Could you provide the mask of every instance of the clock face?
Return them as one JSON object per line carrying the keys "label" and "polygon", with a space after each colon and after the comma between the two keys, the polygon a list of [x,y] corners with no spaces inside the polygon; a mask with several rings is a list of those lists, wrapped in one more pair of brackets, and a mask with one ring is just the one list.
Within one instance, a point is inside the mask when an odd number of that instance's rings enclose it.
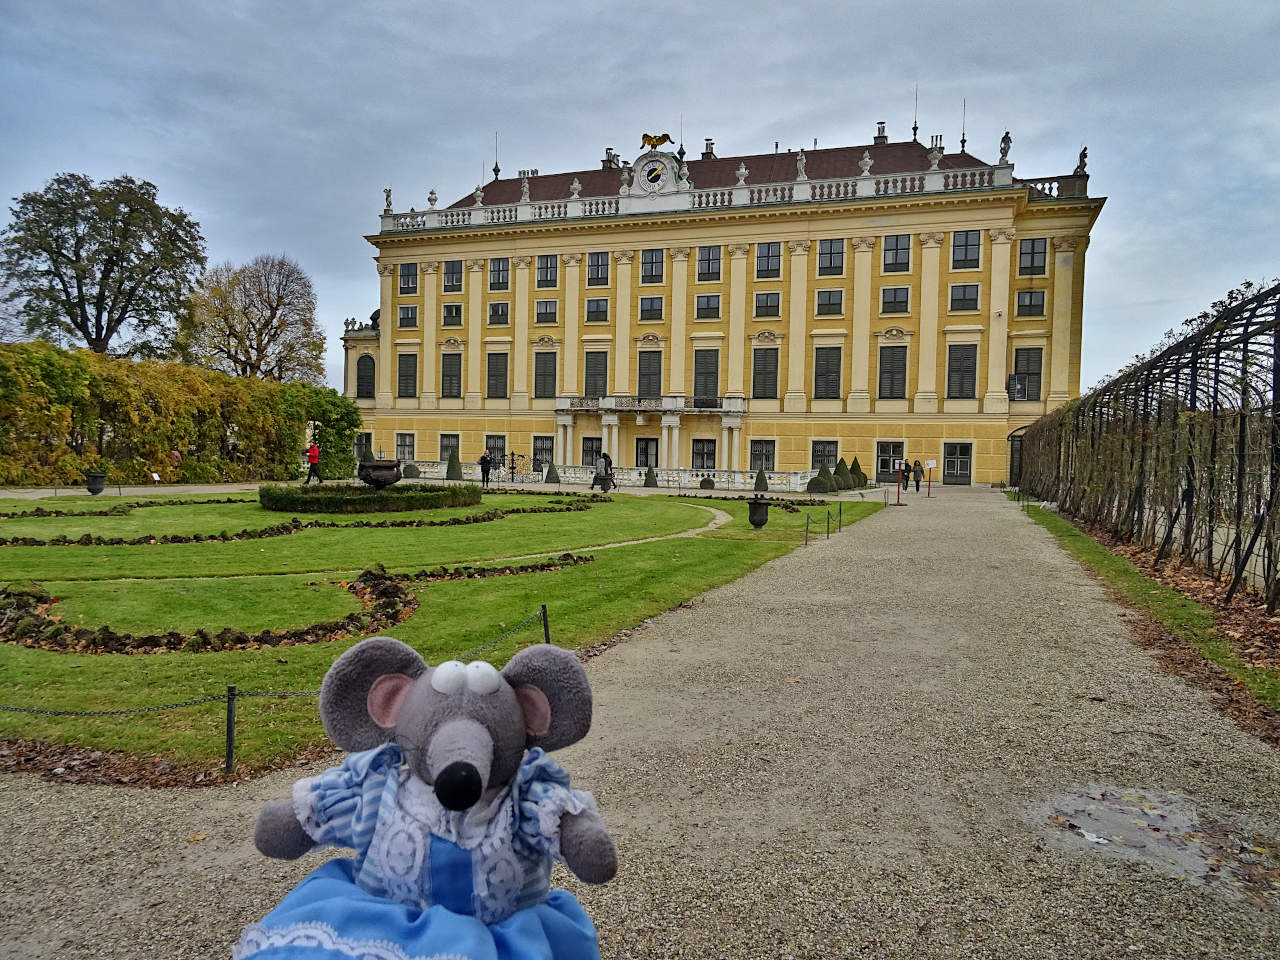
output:
{"label": "clock face", "polygon": [[640,167],[638,181],[643,188],[651,192],[658,190],[667,179],[668,171],[668,165],[664,160],[652,159],[647,161]]}

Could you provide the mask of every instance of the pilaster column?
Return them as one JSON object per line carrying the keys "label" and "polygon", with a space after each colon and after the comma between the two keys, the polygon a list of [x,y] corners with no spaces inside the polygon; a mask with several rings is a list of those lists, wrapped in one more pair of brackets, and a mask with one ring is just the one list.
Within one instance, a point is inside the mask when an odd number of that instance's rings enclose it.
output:
{"label": "pilaster column", "polygon": [[721,437],[717,449],[717,459],[716,457],[717,469],[723,470],[732,468],[729,465],[729,440],[730,428],[726,422],[722,419]]}
{"label": "pilaster column", "polygon": [[514,370],[511,398],[511,409],[529,409],[528,370],[529,360],[529,268],[531,257],[522,255],[510,258],[515,271],[513,305],[514,321],[513,334],[514,340],[511,359]]}
{"label": "pilaster column", "polygon": [[670,438],[670,427],[665,414],[661,421],[661,425],[659,451],[659,465],[665,468],[670,466],[669,448]]}
{"label": "pilaster column", "polygon": [[394,316],[393,285],[395,277],[395,264],[379,263],[376,268],[380,279],[379,334],[376,385],[376,409],[389,409],[393,407],[393,386],[395,379],[393,341],[397,320]]}
{"label": "pilaster column", "polygon": [[614,251],[613,255],[616,262],[616,309],[614,351],[615,374],[613,387],[610,393],[616,395],[630,395],[629,372],[629,364],[631,348],[630,321],[632,262],[635,250]]}
{"label": "pilaster column", "polygon": [[1082,250],[1087,238],[1079,237],[1053,237],[1052,242],[1054,254],[1053,302],[1050,351],[1050,388],[1047,400],[1047,410],[1066,402],[1070,395],[1070,367],[1072,312],[1073,308],[1072,297],[1075,254],[1078,248]]}
{"label": "pilaster column", "polygon": [[604,435],[602,439],[602,446],[609,454],[614,464],[620,467],[618,450],[619,440],[619,425],[618,414],[602,414],[602,426]]}
{"label": "pilaster column", "polygon": [[565,267],[564,294],[564,345],[560,355],[561,370],[560,375],[561,393],[568,396],[576,396],[579,392],[577,376],[578,370],[577,363],[580,349],[579,340],[580,268],[582,253],[571,253],[561,256]]}
{"label": "pilaster column", "polygon": [[806,332],[808,317],[808,271],[807,262],[810,240],[796,240],[787,242],[790,253],[788,270],[790,276],[787,380],[782,409],[787,412],[804,412],[807,407],[807,399],[805,377],[805,364],[808,351]]}
{"label": "pilaster column", "polygon": [[481,370],[483,349],[482,285],[486,261],[482,259],[471,259],[466,262],[467,270],[467,320],[468,342],[466,346],[465,379],[463,387],[465,409],[481,408],[483,397]]}
{"label": "pilaster column", "polygon": [[854,249],[852,320],[852,340],[850,346],[850,391],[847,398],[847,411],[854,413],[870,412],[869,376],[870,324],[872,312],[872,295],[873,251],[876,237],[855,237],[850,240]]}
{"label": "pilaster column", "polygon": [[940,253],[945,234],[936,232],[920,234],[921,248],[920,343],[918,366],[918,378],[913,410],[918,413],[936,413],[938,409],[938,397],[937,390]]}
{"label": "pilaster column", "polygon": [[739,420],[739,423],[731,427],[731,455],[729,463],[729,469],[734,470],[741,470],[741,425]]}
{"label": "pilaster column", "polygon": [[667,367],[668,376],[666,394],[680,396],[685,395],[685,357],[687,310],[688,261],[690,247],[671,247],[669,253],[671,258],[672,290],[670,309],[672,348],[669,352]]}
{"label": "pilaster column", "polygon": [[666,464],[669,469],[677,469],[681,468],[682,454],[680,446],[680,414],[664,414],[662,418],[662,426],[668,430],[668,444],[669,452]]}
{"label": "pilaster column", "polygon": [[[729,299],[729,323],[725,349],[727,361],[726,397],[744,398],[744,360],[746,340],[745,325],[748,244],[731,244],[729,248],[731,269]],[[723,457],[718,453],[718,461]]]}
{"label": "pilaster column", "polygon": [[438,361],[436,343],[437,281],[438,261],[430,261],[419,264],[420,280],[424,294],[424,305],[420,323],[422,345],[420,362],[421,378],[421,391],[419,399],[419,408],[429,409],[437,407],[436,368]]}
{"label": "pilaster column", "polygon": [[983,413],[1008,413],[1007,363],[1008,320],[1010,304],[1010,279],[1011,245],[1015,237],[1014,228],[996,228],[989,231],[991,246],[991,277],[989,303],[991,314],[988,342],[988,386],[983,401]]}
{"label": "pilaster column", "polygon": [[554,462],[562,465],[571,464],[571,446],[573,438],[573,414],[558,414],[557,420],[556,449],[554,453]]}

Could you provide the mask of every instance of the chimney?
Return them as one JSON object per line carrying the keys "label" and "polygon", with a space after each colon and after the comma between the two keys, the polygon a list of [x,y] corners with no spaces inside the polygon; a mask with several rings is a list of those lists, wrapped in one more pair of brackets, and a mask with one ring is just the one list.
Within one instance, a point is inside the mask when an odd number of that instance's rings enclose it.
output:
{"label": "chimney", "polygon": [[884,145],[888,143],[888,139],[885,130],[886,125],[884,121],[879,121],[877,124],[877,133],[873,140],[873,145]]}
{"label": "chimney", "polygon": [[617,169],[619,166],[619,158],[612,147],[606,147],[605,156],[602,162],[601,169]]}
{"label": "chimney", "polygon": [[701,160],[707,160],[718,159],[714,153],[714,141],[710,138],[705,138],[705,144],[703,153],[701,155]]}

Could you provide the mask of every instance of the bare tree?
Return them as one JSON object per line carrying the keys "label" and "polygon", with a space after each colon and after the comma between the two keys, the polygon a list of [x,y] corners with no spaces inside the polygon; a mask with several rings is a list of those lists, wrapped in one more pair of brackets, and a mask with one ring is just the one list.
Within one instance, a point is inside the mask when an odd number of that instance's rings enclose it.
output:
{"label": "bare tree", "polygon": [[202,276],[191,299],[190,309],[179,330],[178,351],[187,362],[241,376],[285,382],[323,383],[324,336],[315,319],[316,299],[310,279],[296,262],[285,255],[259,255],[239,268],[228,262],[215,265]]}

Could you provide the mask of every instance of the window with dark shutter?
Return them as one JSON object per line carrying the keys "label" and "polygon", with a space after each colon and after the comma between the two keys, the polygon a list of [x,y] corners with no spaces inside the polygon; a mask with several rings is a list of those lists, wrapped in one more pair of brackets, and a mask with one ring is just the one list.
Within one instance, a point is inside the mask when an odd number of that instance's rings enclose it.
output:
{"label": "window with dark shutter", "polygon": [[818,248],[818,275],[823,276],[842,275],[844,268],[844,239],[824,239],[819,241]]}
{"label": "window with dark shutter", "polygon": [[508,369],[508,354],[504,353],[488,353],[487,358],[487,397],[498,399],[507,398]]}
{"label": "window with dark shutter", "polygon": [[412,397],[417,395],[417,354],[398,354],[397,397]]}
{"label": "window with dark shutter", "polygon": [[638,352],[637,377],[637,395],[641,397],[657,397],[661,395],[662,361],[662,351],[647,351]]}
{"label": "window with dark shutter", "polygon": [[608,318],[608,310],[609,300],[602,298],[592,298],[586,300],[586,322],[594,323],[597,322],[607,322]]}
{"label": "window with dark shutter", "polygon": [[356,377],[356,398],[373,398],[375,394],[375,361],[373,357],[368,355],[363,355],[357,360]]}
{"label": "window with dark shutter", "polygon": [[953,254],[952,269],[968,269],[977,268],[980,264],[981,238],[981,231],[977,230],[957,231],[952,233],[952,250]]}
{"label": "window with dark shutter", "polygon": [[534,389],[534,398],[553,398],[556,394],[556,377],[557,353],[549,352],[535,352]]}
{"label": "window with dark shutter", "polygon": [[587,286],[598,286],[609,285],[609,252],[590,252],[587,257]]}
{"label": "window with dark shutter", "polygon": [[599,398],[605,396],[607,392],[607,367],[608,353],[604,351],[587,351],[585,357],[584,396],[591,398]]}
{"label": "window with dark shutter", "polygon": [[662,283],[664,270],[664,256],[665,252],[662,248],[642,249],[641,260],[640,282],[643,284]]}
{"label": "window with dark shutter", "polygon": [[441,433],[439,436],[439,460],[446,463],[450,458],[452,453],[459,450],[459,434]]}
{"label": "window with dark shutter", "polygon": [[462,326],[462,304],[444,304],[442,307],[442,325],[447,327],[452,326]]}
{"label": "window with dark shutter", "polygon": [[446,353],[441,355],[441,397],[446,398],[460,398],[462,394],[461,384],[462,380],[461,364],[462,355],[458,353]]}
{"label": "window with dark shutter", "polygon": [[756,293],[755,298],[755,317],[778,317],[780,313],[780,293],[768,292],[766,293]]}
{"label": "window with dark shutter", "polygon": [[947,397],[951,399],[972,399],[976,397],[977,344],[953,344],[948,347],[948,380]]}
{"label": "window with dark shutter", "polygon": [[1019,275],[1044,275],[1046,271],[1047,238],[1031,238],[1019,240]]}
{"label": "window with dark shutter", "polygon": [[507,290],[509,285],[509,258],[491,258],[489,262],[489,290]]}
{"label": "window with dark shutter", "polygon": [[697,277],[698,281],[717,281],[721,279],[721,246],[702,246],[698,248]]}
{"label": "window with dark shutter", "polygon": [[696,318],[718,318],[720,315],[720,295],[700,295],[696,297]]}
{"label": "window with dark shutter", "polygon": [[714,349],[694,350],[694,406],[715,406],[719,393],[719,351]]}
{"label": "window with dark shutter", "polygon": [[840,398],[841,362],[841,347],[817,347],[814,353],[814,389],[813,398],[818,399],[836,399]]}
{"label": "window with dark shutter", "polygon": [[879,360],[879,399],[906,399],[907,354],[908,350],[907,346],[881,346]]}
{"label": "window with dark shutter", "polygon": [[1009,378],[1009,399],[1018,400],[1039,401],[1041,397],[1043,348],[1019,348],[1014,350],[1014,371]]}
{"label": "window with dark shutter", "polygon": [[1016,315],[1020,317],[1025,316],[1043,316],[1045,311],[1044,291],[1018,291],[1017,298]]}
{"label": "window with dark shutter", "polygon": [[754,348],[753,353],[753,364],[752,397],[758,399],[777,399],[779,349],[775,347],[769,348]]}
{"label": "window with dark shutter", "polygon": [[756,244],[756,277],[760,279],[780,277],[781,247],[781,242],[768,242]]}
{"label": "window with dark shutter", "polygon": [[883,246],[883,272],[909,272],[910,264],[911,235],[907,235],[889,235],[884,237]]}
{"label": "window with dark shutter", "polygon": [[602,437],[582,437],[582,459],[581,464],[588,467],[593,466],[602,453]]}

